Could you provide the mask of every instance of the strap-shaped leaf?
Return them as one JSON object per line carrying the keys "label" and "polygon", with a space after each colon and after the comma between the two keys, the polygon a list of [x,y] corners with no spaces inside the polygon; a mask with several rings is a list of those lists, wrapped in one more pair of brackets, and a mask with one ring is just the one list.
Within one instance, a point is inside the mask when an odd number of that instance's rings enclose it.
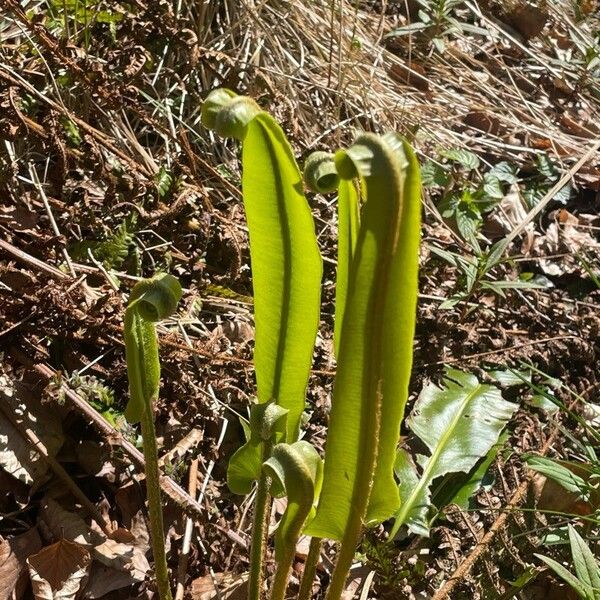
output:
{"label": "strap-shaped leaf", "polygon": [[274,401],[289,411],[287,423],[287,442],[297,440],[301,415],[304,409],[306,391],[319,318],[322,263],[318,249],[313,218],[302,188],[301,175],[290,146],[281,128],[271,116],[259,109],[254,101],[223,90],[217,90],[209,95],[203,108],[203,120],[205,124],[242,140],[242,190],[249,232],[254,298],[256,336],[254,357],[259,402]]}
{"label": "strap-shaped leaf", "polygon": [[323,489],[316,516],[307,529],[311,535],[343,540],[352,553],[363,523],[385,520],[399,508],[399,496],[393,473],[396,448],[407,395],[412,362],[412,352],[417,296],[418,249],[420,236],[420,184],[418,164],[410,146],[396,135],[380,136],[365,133],[346,151],[339,151],[334,158],[338,172],[343,179],[361,178],[365,196],[357,242],[350,264],[346,308],[344,313],[326,451]]}
{"label": "strap-shaped leaf", "polygon": [[350,267],[356,246],[358,236],[360,217],[360,201],[355,182],[351,180],[342,180],[339,187],[338,200],[338,251],[335,298],[334,340],[336,356],[339,356],[341,333],[342,325],[347,301]]}
{"label": "strap-shaped leaf", "polygon": [[274,447],[271,457],[263,464],[263,468],[276,485],[287,497],[287,506],[278,526],[275,538],[275,556],[278,563],[278,570],[274,581],[272,596],[273,600],[283,599],[299,536],[305,523],[314,513],[323,475],[323,463],[317,451],[308,442],[300,441],[293,444],[279,444]]}
{"label": "strap-shaped leaf", "polygon": [[305,182],[310,189],[322,193],[332,192],[338,188],[338,251],[335,298],[334,338],[335,354],[339,356],[339,344],[347,297],[350,266],[356,245],[360,219],[360,199],[355,180],[340,180],[337,171],[333,155],[325,152],[315,152],[308,157],[305,164],[304,173]]}
{"label": "strap-shaped leaf", "polygon": [[[404,523],[417,534],[426,535],[429,529],[427,515],[430,505],[430,485],[434,479],[448,473],[469,472],[480,458],[489,452],[518,406],[503,399],[499,390],[493,386],[481,384],[475,376],[448,368],[442,389],[432,383],[427,385],[421,393],[407,422],[408,426],[426,445],[432,454],[428,457],[422,457],[420,463],[423,470],[417,484],[406,488],[401,483],[402,503],[390,536],[394,535]],[[405,470],[405,466],[401,461],[399,474],[401,478]]]}
{"label": "strap-shaped leaf", "polygon": [[573,562],[578,579],[583,583],[586,588],[590,588],[593,592],[592,598],[596,599],[600,599],[600,566],[591,550],[584,540],[578,533],[573,526],[569,524],[569,536],[571,551]]}
{"label": "strap-shaped leaf", "polygon": [[175,277],[168,274],[159,274],[149,279],[140,281],[133,287],[125,315],[124,328],[127,367],[129,380],[130,398],[124,414],[130,423],[140,422],[144,411],[152,409],[152,402],[158,395],[160,376],[160,367],[155,322],[167,317],[174,313],[182,294],[181,286]]}

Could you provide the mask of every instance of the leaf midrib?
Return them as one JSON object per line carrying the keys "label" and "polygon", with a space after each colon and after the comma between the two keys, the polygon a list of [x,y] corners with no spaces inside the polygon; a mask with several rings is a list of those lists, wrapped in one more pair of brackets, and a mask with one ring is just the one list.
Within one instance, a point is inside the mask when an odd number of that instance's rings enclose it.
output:
{"label": "leaf midrib", "polygon": [[398,530],[401,525],[405,523],[407,515],[416,499],[418,498],[423,489],[428,486],[431,474],[442,453],[445,449],[449,441],[452,437],[452,433],[455,429],[463,415],[468,404],[475,396],[483,386],[479,383],[465,398],[461,405],[460,409],[452,420],[449,427],[445,431],[435,449],[432,453],[424,469],[418,484],[414,489],[409,498],[402,506],[399,513],[392,531],[393,534]]}

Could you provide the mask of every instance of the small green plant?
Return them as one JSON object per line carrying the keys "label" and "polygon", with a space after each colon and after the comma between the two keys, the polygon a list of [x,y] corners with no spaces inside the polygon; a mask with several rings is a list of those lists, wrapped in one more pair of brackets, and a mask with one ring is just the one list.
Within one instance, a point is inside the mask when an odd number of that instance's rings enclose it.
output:
{"label": "small green plant", "polygon": [[70,251],[74,257],[83,260],[89,259],[89,253],[92,253],[93,258],[101,262],[106,269],[117,269],[121,267],[127,259],[134,244],[134,235],[136,223],[136,216],[133,214],[121,222],[112,233],[108,234],[104,239],[98,240],[88,240],[76,243],[71,247]]}
{"label": "small green plant", "polygon": [[460,34],[467,25],[459,21],[454,15],[457,8],[464,4],[463,0],[417,0],[420,8],[417,14],[418,21],[395,29],[389,33],[388,37],[404,36],[423,32],[438,52],[443,53],[446,46],[446,39],[455,34]]}
{"label": "small green plant", "polygon": [[575,571],[575,575],[554,559],[538,554],[534,555],[544,562],[557,575],[567,583],[577,594],[581,598],[585,600],[600,600],[600,566],[591,550],[584,540],[577,532],[573,526],[568,525],[568,534],[572,560]]}
{"label": "small green plant", "polygon": [[166,558],[157,446],[153,415],[154,405],[158,398],[160,378],[160,365],[155,322],[166,318],[175,312],[182,293],[180,284],[173,276],[166,274],[159,274],[150,279],[139,281],[131,292],[124,320],[124,334],[130,398],[125,411],[125,416],[130,423],[141,422],[145,468],[147,494],[151,529],[151,539],[154,558],[157,584],[160,600],[172,600],[169,584],[168,571]]}
{"label": "small green plant", "polygon": [[80,375],[76,370],[69,378],[68,382],[71,389],[75,390],[112,425],[117,429],[122,429],[124,424],[124,415],[116,408],[115,403],[114,391],[92,375]]}

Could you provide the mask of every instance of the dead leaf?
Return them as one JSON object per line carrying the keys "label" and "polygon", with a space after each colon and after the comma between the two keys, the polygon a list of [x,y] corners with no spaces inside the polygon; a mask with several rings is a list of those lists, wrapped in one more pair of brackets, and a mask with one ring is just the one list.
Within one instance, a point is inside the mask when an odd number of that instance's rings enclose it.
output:
{"label": "dead leaf", "polygon": [[55,543],[42,549],[39,553],[29,557],[27,562],[32,583],[35,600],[74,600],[87,577],[90,569],[91,559],[90,553],[80,545],[62,539]]}
{"label": "dead leaf", "polygon": [[537,6],[521,1],[518,5],[511,7],[510,12],[505,15],[505,20],[527,40],[537,36],[542,32],[549,17],[548,12]]}
{"label": "dead leaf", "polygon": [[[527,210],[521,195],[518,184],[513,184],[493,212],[489,213],[484,224],[484,233],[489,239],[494,240],[504,237],[520,225],[525,219],[527,215]],[[525,238],[522,245],[521,251],[526,254],[532,248],[535,228],[534,223],[529,223],[524,230]]]}
{"label": "dead leaf", "polygon": [[[600,490],[595,490],[590,493],[589,501],[585,501],[577,494],[569,491],[553,480],[535,471],[532,477],[532,494],[535,505],[538,509],[586,516],[594,513],[595,508],[600,504]],[[555,460],[558,464],[568,469],[576,475],[589,482],[591,488],[594,482],[588,481],[592,475],[585,465],[569,461]]]}
{"label": "dead leaf", "polygon": [[[576,257],[578,253],[582,253],[600,250],[600,244],[590,232],[589,222],[583,222],[583,215],[577,216],[573,215],[564,209],[560,209],[553,214],[554,219],[547,228],[544,235],[536,241],[536,247],[539,254],[543,256],[552,256],[553,258],[542,259],[538,262],[545,275],[556,276],[581,272],[581,266]],[[553,256],[561,253],[566,255],[560,259],[555,258]]]}
{"label": "dead leaf", "polygon": [[84,590],[84,597],[93,600],[104,597],[111,592],[132,586],[132,580],[128,572],[108,567],[96,561],[93,560],[87,584]]}
{"label": "dead leaf", "polygon": [[352,600],[358,592],[358,590],[367,585],[370,585],[371,575],[372,569],[363,565],[358,565],[351,569],[345,589],[341,596],[342,600]]}
{"label": "dead leaf", "polygon": [[204,576],[193,581],[191,585],[191,590],[192,600],[215,600],[219,598],[222,600],[246,600],[248,591],[248,573],[239,574],[227,573],[215,573],[217,574]]}
{"label": "dead leaf", "polygon": [[466,114],[463,121],[467,126],[482,132],[490,133],[497,136],[501,129],[500,119],[492,113],[478,110],[473,110]]}
{"label": "dead leaf", "polygon": [[25,533],[7,540],[0,542],[0,600],[9,600],[26,565],[26,561],[29,556],[39,551],[42,545],[37,528],[34,527]]}
{"label": "dead leaf", "polygon": [[[131,543],[126,543],[107,538],[104,534],[89,527],[80,516],[64,509],[58,503],[51,499],[46,499],[42,504],[40,518],[56,538],[62,537],[79,544],[89,550],[93,558],[108,567],[127,572],[131,579],[130,583],[137,581],[143,581],[149,568],[149,564],[145,556],[147,546],[142,547]],[[123,540],[123,531],[119,534]]]}
{"label": "dead leaf", "polygon": [[[55,411],[41,405],[38,399],[29,392],[25,385],[14,381],[7,374],[0,374],[0,402],[10,410],[19,426],[24,429],[30,429],[42,442],[51,456],[55,456],[63,445],[64,439],[61,422]],[[5,471],[26,484],[30,485],[39,480],[47,473],[48,466],[39,452],[25,438],[6,415],[0,411],[0,465]]]}

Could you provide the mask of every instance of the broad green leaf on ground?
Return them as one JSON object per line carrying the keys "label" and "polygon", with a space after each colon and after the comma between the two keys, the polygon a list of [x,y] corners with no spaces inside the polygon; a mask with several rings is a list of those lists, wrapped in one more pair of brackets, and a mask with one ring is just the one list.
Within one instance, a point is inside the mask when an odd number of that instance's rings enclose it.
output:
{"label": "broad green leaf on ground", "polygon": [[399,498],[393,470],[401,420],[404,412],[412,363],[412,351],[417,295],[417,275],[420,232],[421,193],[418,163],[410,146],[395,135],[379,136],[364,133],[347,151],[339,151],[335,157],[337,170],[343,180],[360,176],[366,194],[355,251],[351,265],[326,449],[323,489],[316,517],[306,530],[310,535],[344,540],[351,546],[357,518],[368,523],[389,518],[398,508]]}
{"label": "broad green leaf on ground", "polygon": [[[399,492],[401,500],[409,497],[413,490],[419,486],[419,474],[410,453],[401,447],[397,453],[395,465],[395,473],[399,481]],[[415,500],[413,507],[410,513],[407,517],[406,523],[415,534],[422,536],[427,536],[429,531],[431,503],[431,493],[428,487],[424,489],[421,497]]]}
{"label": "broad green leaf on ground", "polygon": [[505,401],[497,388],[480,383],[475,376],[448,368],[441,388],[431,382],[423,389],[407,422],[411,430],[425,443],[431,454],[419,461],[422,471],[417,484],[401,499],[402,505],[396,516],[396,520],[391,535],[395,535],[402,525],[408,525],[411,530],[421,534],[429,527],[423,516],[423,506],[429,504],[429,489],[434,479],[449,473],[469,472],[481,457],[485,456],[497,441],[500,434],[517,408],[516,404]]}
{"label": "broad green leaf on ground", "polygon": [[500,436],[497,443],[493,445],[484,458],[477,462],[475,466],[467,473],[453,473],[444,477],[439,485],[435,486],[432,492],[432,502],[439,509],[450,504],[454,504],[466,510],[469,506],[469,503],[474,494],[482,487],[486,486],[486,478],[487,480],[487,485],[491,485],[491,478],[489,475],[489,470],[497,455],[508,439],[508,433],[505,429]]}

